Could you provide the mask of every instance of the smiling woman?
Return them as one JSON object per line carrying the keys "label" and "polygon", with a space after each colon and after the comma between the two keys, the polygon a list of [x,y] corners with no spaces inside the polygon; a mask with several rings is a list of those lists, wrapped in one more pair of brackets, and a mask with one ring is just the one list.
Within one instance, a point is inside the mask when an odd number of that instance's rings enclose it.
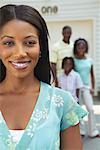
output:
{"label": "smiling woman", "polygon": [[[33,77],[33,73],[32,71],[35,67],[38,61],[39,57],[40,50],[38,33],[37,29],[30,24],[24,21],[16,20],[17,19],[10,21],[5,25],[4,26],[1,31],[1,49],[3,49],[4,50],[0,52],[1,58],[6,68],[8,68],[6,71],[6,77],[12,77],[13,79],[13,76],[22,77],[29,75],[29,73],[31,73]],[[16,27],[16,30],[12,30],[14,26],[15,29]],[[9,78],[7,78],[8,81]],[[20,33],[22,34],[19,34]]]}
{"label": "smiling woman", "polygon": [[[50,68],[48,50],[48,39],[47,39],[48,31],[44,20],[40,15],[35,9],[28,6],[24,6],[22,5],[17,7],[14,5],[7,5],[5,10],[5,5],[0,11],[1,16],[0,23],[0,28],[1,28],[6,25],[9,24],[9,21],[16,20],[18,21],[18,24],[13,26],[14,27],[8,27],[5,29],[9,28],[7,31],[7,32],[5,31],[4,35],[1,36],[11,36],[7,38],[9,39],[4,39],[9,41],[6,42],[5,40],[4,45],[7,46],[5,45],[13,46],[14,42],[15,42],[14,39],[16,37],[12,37],[13,34],[11,30],[12,29],[17,33],[17,27],[20,33],[24,32],[23,34],[25,34],[25,31],[27,32],[28,31],[29,33],[29,35],[25,35],[25,36],[29,36],[27,37],[22,37],[25,38],[22,42],[23,42],[23,45],[26,45],[30,47],[34,45],[35,45],[36,42],[39,42],[40,46],[41,55],[42,57],[40,58],[39,56],[39,60],[37,65],[36,66],[34,74],[41,80],[48,83],[50,82]],[[31,30],[35,28],[37,34],[35,36],[33,35],[31,35],[31,31],[28,30],[27,26],[28,22],[29,23]],[[0,80],[2,81],[5,77],[5,67],[3,66],[3,68],[1,72],[1,75]],[[25,23],[26,23],[26,28],[21,25],[21,21]],[[2,29],[2,32],[4,32],[4,29]],[[0,69],[2,66],[2,65],[0,65]],[[16,21],[13,23],[16,24]],[[18,36],[18,38],[22,38],[20,37]],[[0,62],[0,64],[2,64],[2,62]],[[33,37],[30,37],[30,36],[34,36]],[[10,32],[8,33],[7,33],[8,31]],[[19,28],[18,26],[19,23]],[[46,39],[46,42],[43,41],[45,41]],[[45,48],[45,53],[44,51]],[[30,12],[29,10],[30,8]],[[5,13],[6,11],[6,15]],[[33,19],[32,17],[33,15]],[[44,73],[45,71],[45,75]],[[11,48],[10,49],[11,51]]]}
{"label": "smiling woman", "polygon": [[74,101],[70,93],[54,87],[50,86],[50,66],[49,59],[48,36],[48,30],[46,24],[44,20],[37,10],[29,6],[23,5],[6,5],[0,8],[0,149],[5,150],[24,150],[28,149],[33,150],[50,150],[54,149],[59,150],[59,149],[74,150],[72,149],[82,150],[81,137],[79,131],[79,125],[80,119],[84,117],[87,113]]}

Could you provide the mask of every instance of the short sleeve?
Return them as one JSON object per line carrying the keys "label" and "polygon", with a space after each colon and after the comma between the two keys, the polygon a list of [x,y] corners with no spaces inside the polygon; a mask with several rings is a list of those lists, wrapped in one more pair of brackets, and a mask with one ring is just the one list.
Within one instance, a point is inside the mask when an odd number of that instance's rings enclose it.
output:
{"label": "short sleeve", "polygon": [[56,63],[57,61],[57,48],[55,44],[54,46],[50,51],[50,62],[52,63]]}
{"label": "short sleeve", "polygon": [[91,65],[93,65],[93,59],[92,58],[88,58],[90,62]]}
{"label": "short sleeve", "polygon": [[74,100],[70,93],[67,93],[64,97],[64,104],[63,113],[61,121],[61,125],[60,128],[61,126],[61,131],[63,131],[65,129],[71,127],[69,126],[73,126],[79,123],[82,118],[88,114],[78,103]]}

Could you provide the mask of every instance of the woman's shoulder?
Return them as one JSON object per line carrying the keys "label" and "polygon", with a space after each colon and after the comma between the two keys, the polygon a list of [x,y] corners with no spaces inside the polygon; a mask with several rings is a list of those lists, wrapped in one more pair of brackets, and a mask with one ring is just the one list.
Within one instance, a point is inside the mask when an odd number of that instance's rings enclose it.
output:
{"label": "woman's shoulder", "polygon": [[93,59],[91,57],[87,57],[87,60],[91,62],[93,62]]}
{"label": "woman's shoulder", "polygon": [[78,123],[79,121],[78,117],[79,118],[81,118],[81,117],[86,115],[87,114],[78,104],[74,99],[71,94],[71,93],[59,88],[49,85],[45,83],[43,83],[43,84],[45,88],[46,91],[47,89],[47,93],[44,93],[48,95],[48,99],[50,103],[51,101],[50,105],[52,108],[52,113],[54,108],[54,113],[55,111],[60,119],[61,117],[62,122],[61,120],[61,130],[65,130],[63,129],[70,127],[68,126],[72,126]]}
{"label": "woman's shoulder", "polygon": [[54,92],[60,93],[64,92],[65,93],[70,93],[58,87],[53,86],[55,85],[44,83],[46,82],[42,82],[42,85],[46,88],[50,89],[52,91],[56,91]]}
{"label": "woman's shoulder", "polygon": [[45,88],[46,91],[48,88],[48,93],[52,95],[52,97],[55,97],[59,99],[63,99],[64,102],[67,102],[71,100],[73,101],[73,98],[70,92],[68,91],[66,91],[60,88],[52,86],[54,85],[48,85],[50,84],[43,83],[43,84]]}

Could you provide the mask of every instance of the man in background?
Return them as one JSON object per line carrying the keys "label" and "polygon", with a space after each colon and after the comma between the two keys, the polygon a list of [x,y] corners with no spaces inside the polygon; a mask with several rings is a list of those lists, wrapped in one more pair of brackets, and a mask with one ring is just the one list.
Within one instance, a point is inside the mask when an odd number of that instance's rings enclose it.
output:
{"label": "man in background", "polygon": [[55,85],[56,86],[58,86],[58,77],[62,71],[62,66],[61,68],[62,61],[64,57],[69,57],[73,56],[73,43],[70,39],[72,34],[72,30],[70,26],[64,26],[62,30],[62,34],[63,38],[58,41],[58,42],[54,44],[53,48],[50,52],[50,57],[51,67],[54,75]]}

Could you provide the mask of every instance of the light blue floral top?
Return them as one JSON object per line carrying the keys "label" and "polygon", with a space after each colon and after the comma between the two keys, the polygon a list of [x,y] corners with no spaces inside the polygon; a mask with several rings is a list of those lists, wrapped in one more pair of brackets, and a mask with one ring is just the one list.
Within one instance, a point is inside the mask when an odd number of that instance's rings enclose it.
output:
{"label": "light blue floral top", "polygon": [[89,86],[90,86],[90,76],[91,68],[93,64],[93,62],[91,58],[81,59],[74,58],[75,68],[75,70],[79,73],[84,85]]}
{"label": "light blue floral top", "polygon": [[65,91],[58,88],[52,87],[49,85],[45,83],[41,82],[40,93],[35,107],[28,124],[19,142],[20,143],[15,143],[12,139],[9,129],[2,115],[2,113],[0,113],[0,150],[59,150],[60,148],[60,131],[62,131],[65,129],[75,125],[78,124],[80,119],[84,117],[87,113],[87,112],[82,109],[73,99],[70,93]]}

